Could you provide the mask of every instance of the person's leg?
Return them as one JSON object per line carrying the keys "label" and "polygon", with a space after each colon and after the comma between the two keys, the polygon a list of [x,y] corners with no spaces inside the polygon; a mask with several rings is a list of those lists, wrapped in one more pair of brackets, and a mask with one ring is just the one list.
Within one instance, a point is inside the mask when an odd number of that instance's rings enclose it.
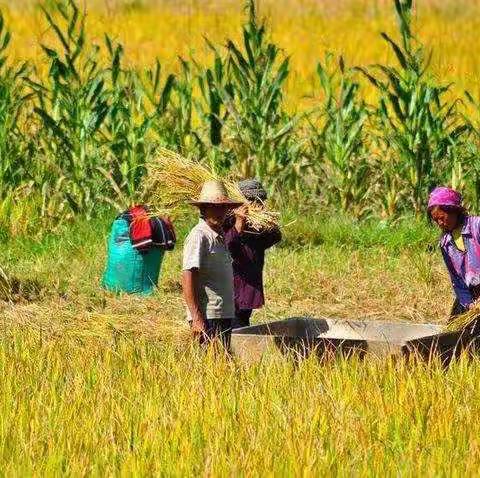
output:
{"label": "person's leg", "polygon": [[459,299],[455,299],[450,312],[449,322],[453,321],[458,316],[466,312],[466,308],[462,306],[458,300]]}
{"label": "person's leg", "polygon": [[240,309],[242,310],[237,310],[235,314],[236,315],[234,320],[233,321],[232,327],[233,329],[250,326],[250,319],[253,312],[253,310],[251,309]]}
{"label": "person's leg", "polygon": [[229,350],[230,344],[230,340],[232,325],[232,319],[207,319],[207,330],[200,340],[200,344],[207,344],[213,342],[211,341],[219,340],[226,349]]}

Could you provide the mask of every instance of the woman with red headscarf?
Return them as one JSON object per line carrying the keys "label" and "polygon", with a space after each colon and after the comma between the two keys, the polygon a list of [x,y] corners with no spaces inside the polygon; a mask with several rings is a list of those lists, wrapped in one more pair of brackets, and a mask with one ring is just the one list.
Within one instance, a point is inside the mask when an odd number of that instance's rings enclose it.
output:
{"label": "woman with red headscarf", "polygon": [[449,272],[456,298],[452,311],[452,316],[458,315],[470,309],[480,296],[480,217],[474,216],[469,216],[463,206],[462,197],[457,191],[446,187],[437,187],[430,194],[428,205],[428,213],[430,217],[439,227],[443,232],[440,242],[440,246],[445,263]]}

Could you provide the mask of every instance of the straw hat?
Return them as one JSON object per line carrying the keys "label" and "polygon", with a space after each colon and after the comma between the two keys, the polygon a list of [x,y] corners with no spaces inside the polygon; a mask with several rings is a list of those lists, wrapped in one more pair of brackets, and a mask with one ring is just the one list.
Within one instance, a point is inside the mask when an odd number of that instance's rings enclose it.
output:
{"label": "straw hat", "polygon": [[211,180],[204,183],[200,194],[198,200],[194,201],[190,201],[190,204],[197,206],[208,205],[213,206],[211,205],[224,206],[234,208],[241,206],[243,203],[239,201],[235,201],[229,198],[226,188],[222,181],[215,180]]}

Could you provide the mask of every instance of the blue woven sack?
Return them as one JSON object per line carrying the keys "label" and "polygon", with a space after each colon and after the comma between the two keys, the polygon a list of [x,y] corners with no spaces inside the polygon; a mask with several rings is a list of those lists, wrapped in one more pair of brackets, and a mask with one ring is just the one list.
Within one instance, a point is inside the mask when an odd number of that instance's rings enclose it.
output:
{"label": "blue woven sack", "polygon": [[113,223],[109,239],[107,261],[106,269],[102,281],[102,286],[107,290],[119,293],[122,292],[134,294],[148,294],[152,293],[157,285],[164,254],[164,250],[159,248],[153,248],[143,255],[132,247],[129,235],[129,224],[124,218],[118,218]]}

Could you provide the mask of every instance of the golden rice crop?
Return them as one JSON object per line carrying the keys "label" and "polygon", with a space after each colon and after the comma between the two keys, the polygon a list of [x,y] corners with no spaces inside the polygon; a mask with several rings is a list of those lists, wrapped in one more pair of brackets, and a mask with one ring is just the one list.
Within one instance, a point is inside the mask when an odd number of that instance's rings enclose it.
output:
{"label": "golden rice crop", "polygon": [[476,319],[480,318],[480,304],[474,304],[474,306],[462,314],[460,314],[452,319],[447,325],[447,330],[455,331],[459,331],[465,329],[469,325]]}
{"label": "golden rice crop", "polygon": [[[162,317],[139,314],[134,318],[130,315],[120,313],[98,312],[92,312],[79,314],[77,310],[70,310],[53,306],[46,307],[40,304],[31,304],[19,306],[15,309],[3,311],[3,317],[20,327],[40,331],[44,339],[52,339],[58,337],[66,337],[76,340],[94,340],[109,341],[113,338],[119,337],[168,343],[170,346],[187,345],[191,340],[191,334],[186,320],[182,317]],[[53,312],[57,314],[55,320],[50,319]],[[124,302],[128,302],[128,297],[124,297]],[[135,304],[135,298],[132,298],[132,304]]]}
{"label": "golden rice crop", "polygon": [[[343,55],[349,65],[365,65],[393,60],[379,34],[381,30],[390,33],[395,29],[391,0],[332,0],[321,2],[314,0],[260,0],[260,16],[267,16],[272,37],[291,57],[292,74],[287,83],[287,101],[292,109],[299,109],[303,103],[312,104],[311,94],[315,79],[316,62],[323,57],[326,50]],[[101,44],[105,30],[126,45],[127,58],[132,65],[149,65],[157,56],[167,70],[178,69],[178,56],[189,58],[191,54],[199,63],[211,59],[211,53],[203,40],[205,35],[215,43],[221,43],[227,38],[239,38],[239,25],[244,20],[243,2],[230,0],[186,0],[114,1],[88,0],[87,27],[94,43]],[[447,82],[458,81],[457,94],[466,88],[474,92],[478,90],[480,63],[475,47],[480,24],[479,3],[473,0],[423,0],[418,2],[416,19],[421,26],[420,37],[433,51],[432,66],[434,73],[440,75]],[[19,60],[31,58],[39,69],[46,72],[46,63],[41,60],[41,44],[47,44],[53,33],[42,23],[40,11],[33,7],[37,0],[19,0],[7,2],[0,2],[4,8],[7,20],[13,31],[13,52]],[[365,83],[365,95],[371,99],[376,93],[369,83]]]}
{"label": "golden rice crop", "polygon": [[[0,304],[0,465],[3,476],[152,476],[466,476],[477,476],[480,459],[479,359],[457,361],[446,371],[437,362],[430,365],[337,360],[325,365],[312,358],[296,365],[275,355],[249,368],[230,359],[172,343],[178,339],[167,335],[174,326],[188,335],[178,281],[181,274],[181,247],[165,255],[158,293],[146,298],[111,294],[98,290],[106,252],[105,241],[113,216],[101,221],[78,224],[39,242],[9,240],[0,251],[1,264],[14,260],[16,274],[40,278],[48,284],[49,293],[35,304]],[[302,218],[312,233],[320,227],[327,233],[321,246],[294,244],[270,251],[265,271],[267,306],[254,314],[254,323],[296,316],[367,317],[439,322],[447,313],[451,294],[449,281],[440,254],[433,256],[423,247],[397,249],[379,245],[356,248],[344,234],[343,245],[339,242],[338,216],[330,222],[317,215]],[[369,225],[348,222],[351,233],[358,227],[368,242],[373,236]],[[401,222],[389,232],[398,240],[406,235]],[[422,233],[415,226],[408,219],[409,238]]]}
{"label": "golden rice crop", "polygon": [[[175,152],[165,149],[160,149],[154,160],[148,165],[145,186],[145,199],[159,213],[165,213],[173,215],[182,210],[193,200],[197,199],[205,181],[216,179],[221,179],[225,185],[230,198],[245,203],[246,200],[235,181],[229,178],[221,178],[202,163],[186,158]],[[247,223],[255,230],[268,230],[276,227],[278,222],[278,214],[268,210],[262,205],[247,203],[248,209]]]}

